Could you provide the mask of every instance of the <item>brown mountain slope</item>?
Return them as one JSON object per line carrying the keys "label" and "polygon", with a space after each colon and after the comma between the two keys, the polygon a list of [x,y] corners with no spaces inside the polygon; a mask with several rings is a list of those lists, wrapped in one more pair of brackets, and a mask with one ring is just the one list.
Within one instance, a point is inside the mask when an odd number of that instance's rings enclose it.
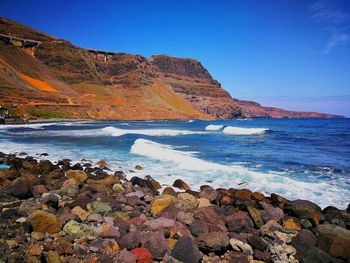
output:
{"label": "brown mountain slope", "polygon": [[[310,117],[307,113],[295,113],[273,108],[264,108],[257,104],[233,99],[198,61],[192,59],[178,58],[162,55],[153,56],[149,58],[123,53],[113,53],[97,52],[77,47],[67,41],[59,39],[7,19],[0,18],[0,34],[40,41],[40,43],[29,47],[21,44],[20,40],[12,40],[0,35],[0,104],[13,108],[21,115],[28,118],[53,118],[126,119],[227,119],[241,117]],[[312,117],[329,117],[331,116],[313,113]]]}

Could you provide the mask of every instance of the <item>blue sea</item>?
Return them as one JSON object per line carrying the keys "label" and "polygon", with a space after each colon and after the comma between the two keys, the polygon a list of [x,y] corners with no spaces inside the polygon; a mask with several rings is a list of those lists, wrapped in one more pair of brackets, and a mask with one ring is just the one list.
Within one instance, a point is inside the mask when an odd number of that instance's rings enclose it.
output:
{"label": "blue sea", "polygon": [[[86,159],[94,163],[100,160],[108,161],[111,169],[125,171],[128,177],[150,175],[164,186],[171,185],[174,180],[180,178],[189,184],[194,190],[198,190],[201,185],[206,184],[214,187],[237,188],[246,188],[267,194],[276,193],[290,199],[308,199],[324,207],[331,205],[344,209],[350,202],[350,119],[249,119],[247,120],[212,121],[118,121],[104,122],[90,121],[66,122],[5,126],[0,126],[0,151],[8,153],[25,152],[40,159],[49,159],[53,161],[68,158],[76,162]],[[138,164],[144,168],[140,171],[133,168]],[[49,156],[39,156],[47,152]]]}

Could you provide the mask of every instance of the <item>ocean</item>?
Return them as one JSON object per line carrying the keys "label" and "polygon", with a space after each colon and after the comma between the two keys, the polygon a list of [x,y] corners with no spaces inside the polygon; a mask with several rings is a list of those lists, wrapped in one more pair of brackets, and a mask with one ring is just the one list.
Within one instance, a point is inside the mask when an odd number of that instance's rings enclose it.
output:
{"label": "ocean", "polygon": [[[49,123],[7,126],[0,126],[0,151],[6,153],[25,152],[40,159],[49,159],[53,161],[69,157],[74,163],[85,159],[94,163],[102,159],[109,163],[112,170],[123,170],[129,178],[136,176],[142,177],[150,175],[164,186],[171,185],[175,179],[181,179],[188,183],[194,191],[205,184],[218,188],[245,188],[267,194],[276,193],[291,200],[306,199],[314,202],[324,208],[329,205],[344,209],[350,202],[350,119],[251,119],[246,120],[206,121],[89,121]],[[138,164],[144,168],[140,170],[133,169]],[[47,152],[50,156],[39,156]]]}

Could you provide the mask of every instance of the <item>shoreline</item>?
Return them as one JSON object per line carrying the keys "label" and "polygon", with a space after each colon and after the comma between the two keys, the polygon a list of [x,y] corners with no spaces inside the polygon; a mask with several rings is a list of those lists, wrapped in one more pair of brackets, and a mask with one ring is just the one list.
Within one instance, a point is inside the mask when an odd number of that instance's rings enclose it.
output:
{"label": "shoreline", "polygon": [[[128,180],[122,170],[113,171],[108,169],[108,163],[101,161],[96,164],[87,162],[72,164],[67,159],[53,163],[47,160],[38,161],[34,158],[26,155],[18,156],[0,153],[0,164],[10,165],[11,169],[0,169],[0,187],[1,191],[0,204],[0,253],[5,261],[36,260],[46,258],[47,262],[76,262],[83,260],[91,263],[97,260],[123,262],[136,262],[137,258],[143,262],[232,262],[296,262],[310,259],[328,262],[347,262],[350,258],[350,204],[345,211],[330,206],[322,210],[318,205],[306,200],[290,201],[275,193],[268,196],[245,189],[214,189],[210,186],[202,185],[199,191],[193,191],[183,180],[175,180],[172,187],[165,187],[161,193],[161,182],[152,177],[138,178],[136,172],[134,177]],[[143,169],[139,165],[134,170]],[[57,261],[49,261],[53,257]]]}

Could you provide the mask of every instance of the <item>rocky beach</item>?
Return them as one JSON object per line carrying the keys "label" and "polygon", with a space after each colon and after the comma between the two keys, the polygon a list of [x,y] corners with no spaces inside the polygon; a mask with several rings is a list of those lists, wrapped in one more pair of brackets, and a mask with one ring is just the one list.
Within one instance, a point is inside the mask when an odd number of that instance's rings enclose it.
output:
{"label": "rocky beach", "polygon": [[[24,154],[10,155],[0,153],[0,262],[189,262],[350,262],[350,207],[343,211],[329,205],[322,210],[318,205],[307,200],[288,200],[277,194],[265,195],[245,189],[222,188],[214,189],[206,184],[197,189],[191,189],[187,183],[178,179],[170,186],[166,187],[150,176],[143,178],[135,176],[128,179],[122,171],[111,171],[106,161],[94,163],[84,160],[79,163],[72,163],[68,159],[52,162],[43,158],[39,160]],[[144,168],[135,164],[135,171]]]}

